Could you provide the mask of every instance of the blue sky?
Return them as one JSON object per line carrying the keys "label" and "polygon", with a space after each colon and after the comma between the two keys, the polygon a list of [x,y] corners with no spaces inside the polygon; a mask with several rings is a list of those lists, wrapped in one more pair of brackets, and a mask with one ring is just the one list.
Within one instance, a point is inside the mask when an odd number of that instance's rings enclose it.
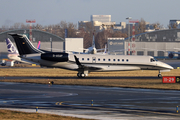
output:
{"label": "blue sky", "polygon": [[167,28],[170,19],[180,19],[180,0],[0,0],[0,27],[3,25],[10,26],[17,22],[26,24],[26,19],[34,20],[35,19],[38,24],[46,25],[57,24],[61,21],[72,22],[76,24],[80,21],[90,21],[90,15],[111,15],[111,20],[117,23],[122,22],[128,22],[125,18],[130,16],[134,19],[139,19],[143,18],[146,22],[154,23],[158,22],[162,24]]}

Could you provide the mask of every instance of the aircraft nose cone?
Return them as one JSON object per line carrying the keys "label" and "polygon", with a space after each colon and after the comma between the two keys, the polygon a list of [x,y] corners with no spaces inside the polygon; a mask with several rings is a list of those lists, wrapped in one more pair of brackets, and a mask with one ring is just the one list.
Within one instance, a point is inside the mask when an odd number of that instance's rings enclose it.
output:
{"label": "aircraft nose cone", "polygon": [[171,70],[174,69],[173,67],[168,64],[167,64],[163,62],[159,62],[159,64],[158,62],[159,66],[163,67],[163,68]]}
{"label": "aircraft nose cone", "polygon": [[165,63],[164,63],[166,68],[171,70],[174,69],[173,67]]}

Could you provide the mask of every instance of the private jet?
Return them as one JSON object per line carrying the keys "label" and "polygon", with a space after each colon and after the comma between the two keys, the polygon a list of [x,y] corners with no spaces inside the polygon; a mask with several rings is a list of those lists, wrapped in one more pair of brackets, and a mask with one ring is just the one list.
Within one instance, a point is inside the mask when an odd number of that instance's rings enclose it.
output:
{"label": "private jet", "polygon": [[101,71],[99,72],[106,71],[122,71],[143,70],[159,70],[158,78],[159,77],[161,77],[161,72],[164,71],[169,71],[173,69],[174,68],[165,63],[156,60],[151,56],[146,56],[120,55],[116,55],[88,54],[74,54],[62,52],[49,52],[47,53],[40,50],[33,46],[33,45],[29,40],[26,35],[12,33],[8,35],[10,35],[13,37],[17,47],[20,55],[19,57],[24,59],[41,65],[41,66],[52,67],[56,67],[71,70],[78,71],[77,75],[79,78],[83,78],[89,74],[91,72],[96,72]]}

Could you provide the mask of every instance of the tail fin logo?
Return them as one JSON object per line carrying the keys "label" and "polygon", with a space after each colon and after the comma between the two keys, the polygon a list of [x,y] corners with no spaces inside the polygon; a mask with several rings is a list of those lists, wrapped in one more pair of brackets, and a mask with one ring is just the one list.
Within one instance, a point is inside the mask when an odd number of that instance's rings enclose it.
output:
{"label": "tail fin logo", "polygon": [[10,40],[11,39],[7,38],[6,41],[8,52],[11,54],[18,54],[18,52],[14,45],[13,44]]}
{"label": "tail fin logo", "polygon": [[37,49],[40,49],[41,41],[39,41],[38,44]]}

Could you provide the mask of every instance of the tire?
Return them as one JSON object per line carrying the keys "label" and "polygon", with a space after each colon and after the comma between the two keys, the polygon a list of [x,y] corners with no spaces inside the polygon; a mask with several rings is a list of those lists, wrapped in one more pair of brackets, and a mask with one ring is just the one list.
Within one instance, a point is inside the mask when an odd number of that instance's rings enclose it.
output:
{"label": "tire", "polygon": [[159,76],[157,77],[162,78],[162,75],[160,74],[157,75]]}

